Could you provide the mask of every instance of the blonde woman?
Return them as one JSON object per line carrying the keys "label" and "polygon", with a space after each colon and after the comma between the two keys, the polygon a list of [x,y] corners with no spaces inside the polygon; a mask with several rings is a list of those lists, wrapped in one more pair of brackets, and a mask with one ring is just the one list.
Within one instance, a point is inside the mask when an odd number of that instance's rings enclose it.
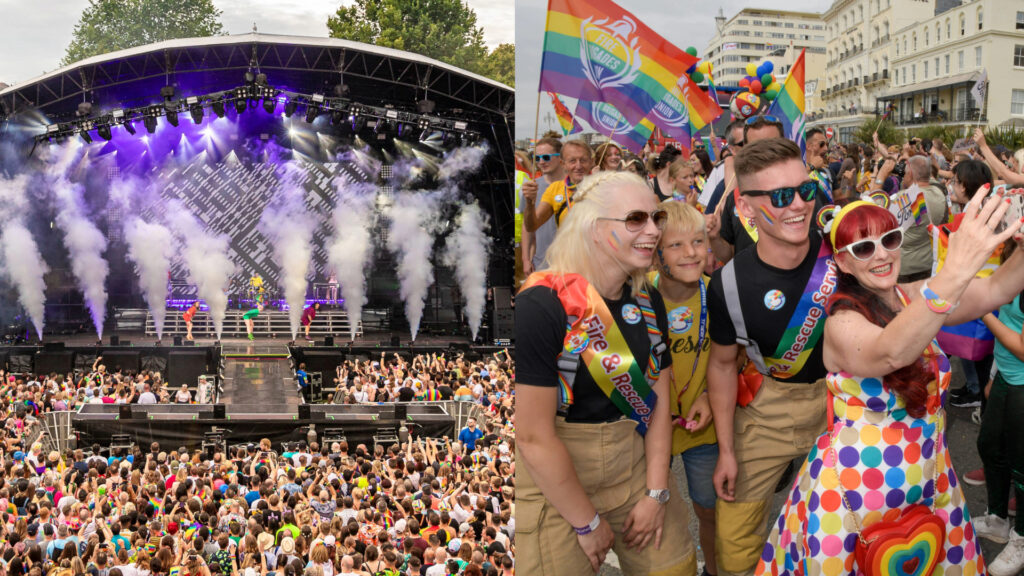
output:
{"label": "blonde woman", "polygon": [[696,173],[693,165],[690,161],[680,158],[673,162],[669,167],[669,176],[673,186],[672,199],[676,201],[685,202],[691,206],[697,207],[697,199],[699,195],[699,191],[695,184]]}
{"label": "blonde woman", "polygon": [[696,571],[694,545],[687,527],[688,514],[668,473],[672,434],[668,399],[671,357],[666,348],[667,319],[661,296],[647,287],[645,274],[652,262],[666,216],[647,184],[631,173],[605,173],[590,176],[580,184],[577,201],[548,252],[549,269],[531,275],[517,298],[517,418],[516,460],[524,465],[517,475],[517,534],[520,569],[531,576],[589,574],[599,570],[609,549],[614,549],[625,574],[692,575]]}

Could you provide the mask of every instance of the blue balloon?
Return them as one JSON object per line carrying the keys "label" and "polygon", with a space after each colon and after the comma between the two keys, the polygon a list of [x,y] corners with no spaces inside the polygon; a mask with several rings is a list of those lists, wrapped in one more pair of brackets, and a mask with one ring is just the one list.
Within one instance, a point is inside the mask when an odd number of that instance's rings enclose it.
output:
{"label": "blue balloon", "polygon": [[762,64],[758,66],[756,70],[758,79],[762,76],[763,76],[765,72],[764,71],[765,65],[763,62]]}
{"label": "blue balloon", "polygon": [[765,73],[771,74],[773,72],[774,66],[772,62],[770,61],[766,61],[763,65],[765,69],[764,72]]}

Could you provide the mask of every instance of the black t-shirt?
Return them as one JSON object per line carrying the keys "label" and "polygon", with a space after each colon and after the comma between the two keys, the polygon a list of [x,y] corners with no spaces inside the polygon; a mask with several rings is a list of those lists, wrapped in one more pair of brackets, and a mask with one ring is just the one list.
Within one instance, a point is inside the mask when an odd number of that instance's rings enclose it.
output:
{"label": "black t-shirt", "polygon": [[443,384],[439,386],[438,385],[437,389],[441,396],[442,400],[451,400],[454,396],[454,392],[451,387],[446,384]]}
{"label": "black t-shirt", "polygon": [[672,198],[671,190],[668,195],[662,193],[658,179],[656,177],[652,179],[652,184],[653,190],[660,201],[665,201]]}
{"label": "black t-shirt", "polygon": [[[516,358],[517,384],[553,387],[559,386],[557,358],[563,348],[566,333],[567,317],[555,291],[538,285],[521,292],[516,298]],[[580,364],[573,384],[574,402],[569,408],[567,420],[574,422],[601,422],[615,419],[622,414],[597,385],[586,367]],[[650,343],[644,319],[631,324],[623,318],[623,306],[638,304],[631,294],[629,286],[625,286],[620,300],[604,299],[640,368],[645,372],[650,352]],[[651,301],[661,333],[667,336],[667,316],[662,298],[655,290],[650,290]],[[667,349],[660,360],[663,369],[671,364],[671,353]]]}
{"label": "black t-shirt", "polygon": [[414,400],[415,396],[415,390],[407,386],[404,386],[399,389],[398,394],[398,400],[401,402],[410,402]]}
{"label": "black t-shirt", "polygon": [[[739,295],[744,319],[749,337],[758,342],[762,355],[773,356],[785,331],[811,276],[823,240],[819,233],[811,235],[810,249],[806,257],[796,269],[784,270],[773,267],[760,260],[755,247],[738,253],[734,259],[737,275]],[[720,269],[713,274],[708,290],[709,332],[713,342],[723,345],[736,344],[736,333],[725,300]],[[826,371],[823,365],[821,339],[802,368],[793,378],[779,379],[795,382],[813,382],[825,376]],[[769,292],[780,291],[785,298],[780,308],[774,310],[768,308]],[[771,303],[779,302],[777,297]]]}

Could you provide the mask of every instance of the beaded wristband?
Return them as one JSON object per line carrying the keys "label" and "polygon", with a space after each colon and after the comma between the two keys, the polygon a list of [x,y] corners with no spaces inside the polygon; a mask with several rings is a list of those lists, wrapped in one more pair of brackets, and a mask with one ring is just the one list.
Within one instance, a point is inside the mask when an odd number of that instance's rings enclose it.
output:
{"label": "beaded wristband", "polygon": [[959,303],[953,304],[942,298],[929,288],[927,280],[920,287],[920,292],[924,298],[927,306],[931,311],[940,314],[948,314],[955,310]]}

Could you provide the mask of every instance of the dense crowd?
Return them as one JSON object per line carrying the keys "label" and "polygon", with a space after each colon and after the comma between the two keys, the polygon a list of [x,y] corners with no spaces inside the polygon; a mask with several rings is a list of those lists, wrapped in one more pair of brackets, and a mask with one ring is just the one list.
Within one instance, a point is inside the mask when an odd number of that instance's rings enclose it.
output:
{"label": "dense crowd", "polygon": [[175,402],[179,390],[166,388],[158,373],[122,374],[118,369],[108,373],[100,358],[88,373],[76,379],[62,375],[29,376],[3,375],[7,433],[0,457],[0,509],[5,510],[0,527],[0,573],[39,576],[141,576],[235,574],[250,576],[505,575],[514,573],[514,433],[509,381],[514,369],[507,353],[489,363],[416,356],[407,363],[400,358],[363,365],[348,364],[340,377],[353,380],[351,402],[363,391],[366,403],[406,396],[401,389],[384,384],[389,378],[405,385],[407,373],[417,389],[463,392],[460,399],[481,404],[482,423],[473,418],[452,438],[415,438],[392,446],[304,443],[288,452],[266,440],[224,452],[160,446],[107,449],[98,445],[61,453],[30,443],[42,412],[75,409],[85,402]]}
{"label": "dense crowd", "polygon": [[[1024,152],[989,146],[981,129],[957,144],[936,140],[832,142],[821,128],[808,128],[800,145],[788,139],[777,117],[755,115],[730,122],[723,142],[713,138],[633,155],[613,143],[591,144],[549,133],[517,156],[517,205],[522,288],[517,297],[517,400],[521,568],[541,575],[598,568],[613,548],[625,573],[693,574],[696,551],[669,470],[669,458],[681,457],[707,574],[891,574],[872,559],[902,554],[885,534],[909,534],[929,521],[936,527],[922,570],[1006,576],[1024,569],[1024,518],[1013,519],[1022,488],[1015,479],[1024,473],[1024,438],[1012,423],[1024,410],[1024,293],[1018,188],[1024,184]],[[956,477],[946,445],[945,406],[975,407],[981,468]],[[987,488],[988,509],[967,511],[960,480]],[[979,538],[1007,544],[994,559],[983,559]],[[789,489],[787,501],[775,519],[769,518],[773,492]],[[962,365],[967,385],[951,391],[951,360]]]}

